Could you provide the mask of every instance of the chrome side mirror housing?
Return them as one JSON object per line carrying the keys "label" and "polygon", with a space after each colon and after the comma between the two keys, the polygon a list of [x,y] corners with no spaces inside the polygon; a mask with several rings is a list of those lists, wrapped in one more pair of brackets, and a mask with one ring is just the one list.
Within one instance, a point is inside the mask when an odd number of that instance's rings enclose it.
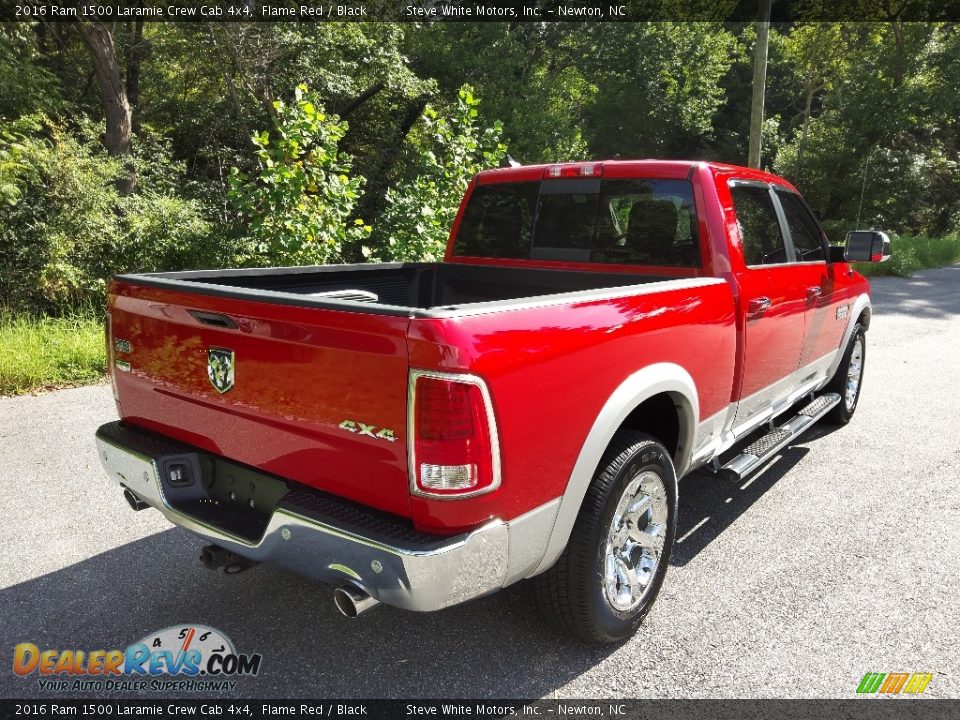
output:
{"label": "chrome side mirror housing", "polygon": [[889,259],[891,255],[891,242],[889,236],[884,232],[872,230],[857,230],[848,233],[844,250],[844,259],[848,262],[869,262],[876,263],[883,262]]}

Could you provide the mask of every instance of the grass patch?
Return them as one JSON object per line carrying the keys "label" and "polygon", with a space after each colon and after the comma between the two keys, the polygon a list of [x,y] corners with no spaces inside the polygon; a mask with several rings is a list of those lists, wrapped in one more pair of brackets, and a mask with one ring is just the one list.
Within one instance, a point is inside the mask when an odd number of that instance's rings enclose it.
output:
{"label": "grass patch", "polygon": [[960,234],[956,233],[936,238],[924,236],[902,236],[891,239],[892,253],[891,258],[885,263],[857,263],[853,265],[858,271],[867,276],[887,276],[910,277],[915,271],[925,268],[942,267],[960,262]]}
{"label": "grass patch", "polygon": [[89,383],[104,377],[106,365],[103,322],[93,315],[57,318],[16,315],[0,310],[0,395],[14,395],[41,389]]}

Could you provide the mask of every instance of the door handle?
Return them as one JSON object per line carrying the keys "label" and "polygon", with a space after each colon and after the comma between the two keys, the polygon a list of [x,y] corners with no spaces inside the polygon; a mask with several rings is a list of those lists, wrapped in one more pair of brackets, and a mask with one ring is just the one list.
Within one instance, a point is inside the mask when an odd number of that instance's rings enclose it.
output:
{"label": "door handle", "polygon": [[815,300],[819,298],[822,294],[823,290],[820,286],[811,286],[806,289],[806,293],[808,300]]}
{"label": "door handle", "polygon": [[749,312],[752,314],[757,314],[766,311],[771,305],[771,300],[767,297],[758,297],[750,300],[749,303]]}

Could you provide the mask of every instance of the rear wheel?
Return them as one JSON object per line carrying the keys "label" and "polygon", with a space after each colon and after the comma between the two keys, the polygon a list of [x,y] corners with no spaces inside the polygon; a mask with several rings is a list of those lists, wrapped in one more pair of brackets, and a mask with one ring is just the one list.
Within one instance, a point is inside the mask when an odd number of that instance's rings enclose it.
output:
{"label": "rear wheel", "polygon": [[866,351],[865,330],[862,324],[856,323],[835,375],[826,388],[826,392],[833,392],[840,395],[841,401],[824,417],[829,424],[844,425],[850,421],[856,409],[861,391]]}
{"label": "rear wheel", "polygon": [[560,558],[551,569],[534,579],[534,591],[541,609],[553,623],[584,641],[598,643],[621,640],[633,634],[651,608],[664,580],[676,531],[677,501],[676,476],[669,453],[659,441],[643,433],[621,430],[611,443],[587,492],[567,546]]}

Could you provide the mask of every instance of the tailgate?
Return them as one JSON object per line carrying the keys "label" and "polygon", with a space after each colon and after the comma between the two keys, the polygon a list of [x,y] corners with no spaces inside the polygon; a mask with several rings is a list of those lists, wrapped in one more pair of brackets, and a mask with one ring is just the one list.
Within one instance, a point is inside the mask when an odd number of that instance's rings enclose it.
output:
{"label": "tailgate", "polygon": [[148,287],[117,281],[111,286],[110,299],[113,368],[121,415],[125,421],[286,478],[399,515],[410,516],[406,461],[407,317],[274,304]]}

